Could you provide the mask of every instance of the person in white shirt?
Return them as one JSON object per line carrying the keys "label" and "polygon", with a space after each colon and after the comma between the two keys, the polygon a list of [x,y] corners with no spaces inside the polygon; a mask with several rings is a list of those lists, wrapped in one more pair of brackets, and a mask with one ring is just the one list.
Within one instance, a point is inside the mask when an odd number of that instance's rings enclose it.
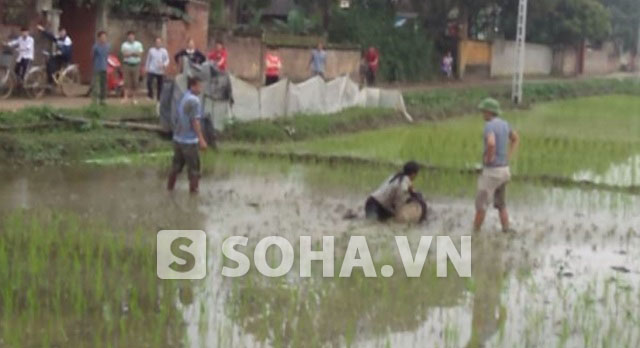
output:
{"label": "person in white shirt", "polygon": [[419,172],[420,167],[418,163],[411,161],[405,164],[402,171],[390,177],[374,192],[369,196],[365,204],[365,214],[368,219],[376,219],[379,221],[385,221],[396,216],[404,206],[410,203],[415,202],[419,204],[421,209],[420,221],[426,220],[427,209],[426,204],[420,193],[414,191],[413,187],[413,183]]}
{"label": "person in white shirt", "polygon": [[158,37],[155,41],[155,46],[150,48],[148,52],[145,67],[147,74],[147,82],[148,98],[152,100],[154,99],[153,88],[153,82],[156,81],[157,91],[157,98],[159,101],[162,90],[164,79],[165,71],[170,62],[169,56],[167,50],[163,46],[162,39]]}
{"label": "person in white shirt", "polygon": [[31,64],[34,58],[34,41],[33,37],[29,35],[29,29],[26,27],[22,27],[21,31],[21,35],[16,39],[7,43],[8,46],[15,48],[17,48],[17,54],[18,52],[16,63],[14,70],[19,79],[23,80],[25,75]]}

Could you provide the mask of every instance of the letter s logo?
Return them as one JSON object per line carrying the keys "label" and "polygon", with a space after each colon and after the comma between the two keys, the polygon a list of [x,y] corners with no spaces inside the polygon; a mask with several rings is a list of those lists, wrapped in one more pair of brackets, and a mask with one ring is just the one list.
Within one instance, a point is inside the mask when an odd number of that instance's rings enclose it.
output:
{"label": "letter s logo", "polygon": [[[183,273],[191,271],[195,265],[195,258],[193,254],[186,250],[184,250],[193,244],[193,242],[191,239],[184,237],[179,237],[174,240],[171,244],[170,250],[173,255],[184,261],[184,263],[180,264],[174,261],[168,266],[173,270],[177,272]],[[185,249],[182,249],[184,245]]]}
{"label": "letter s logo", "polygon": [[157,276],[161,279],[202,279],[206,276],[207,270],[207,237],[205,231],[193,230],[164,230],[157,233]]}

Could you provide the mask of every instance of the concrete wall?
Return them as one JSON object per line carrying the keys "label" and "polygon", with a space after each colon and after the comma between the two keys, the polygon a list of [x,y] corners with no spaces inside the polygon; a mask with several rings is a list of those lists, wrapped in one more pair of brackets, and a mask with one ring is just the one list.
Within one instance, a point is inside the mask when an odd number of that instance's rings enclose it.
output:
{"label": "concrete wall", "polygon": [[603,75],[612,73],[620,70],[621,59],[615,46],[612,42],[606,42],[599,48],[591,48],[589,47],[585,48],[584,59],[584,66],[583,75]]}
{"label": "concrete wall", "polygon": [[557,76],[569,77],[579,75],[581,69],[580,54],[578,48],[574,47],[560,47],[553,51],[553,62],[552,73]]}
{"label": "concrete wall", "polygon": [[458,55],[457,59],[459,77],[462,78],[467,74],[480,75],[488,75],[490,69],[491,59],[491,43],[483,41],[460,40],[458,48]]}
{"label": "concrete wall", "polygon": [[170,54],[172,63],[169,68],[169,74],[175,74],[178,70],[173,59],[173,55],[182,49],[186,47],[187,40],[191,38],[195,41],[196,47],[206,54],[207,50],[209,17],[209,2],[190,0],[186,6],[186,12],[190,19],[188,22],[180,20],[170,20],[166,22],[166,32],[164,36],[167,48]]}
{"label": "concrete wall", "polygon": [[[162,37],[171,58],[171,64],[168,70],[169,75],[175,74],[178,69],[173,59],[173,55],[182,49],[186,47],[186,43],[189,38],[193,38],[198,48],[206,54],[207,50],[208,34],[208,19],[209,5],[205,2],[191,0],[186,6],[186,12],[190,19],[188,23],[182,20],[174,20],[158,17],[152,18],[148,17],[142,18],[124,18],[112,14],[107,17],[106,30],[109,36],[109,40],[112,46],[112,52],[119,54],[121,44],[126,40],[127,32],[133,29],[136,33],[136,37],[144,46],[145,52],[154,45],[155,37]],[[100,14],[98,14],[98,22],[100,19]]]}
{"label": "concrete wall", "polygon": [[[223,39],[229,55],[229,71],[240,78],[256,83],[262,83],[263,79],[265,45],[260,37],[231,37]],[[307,47],[279,47],[277,51],[283,63],[282,75],[294,81],[302,81],[311,77],[309,64],[311,49]],[[327,56],[326,77],[329,79],[346,74],[357,80],[360,61],[360,51],[355,49],[327,49]],[[210,40],[209,47],[213,47],[215,43],[213,36]]]}
{"label": "concrete wall", "polygon": [[[262,72],[263,66],[262,58],[264,54],[262,42],[261,38],[257,37],[229,37],[225,39],[225,45],[229,53],[228,65],[229,71],[238,77],[247,81],[258,82],[262,80]],[[214,47],[215,40],[212,39],[209,46]]]}
{"label": "concrete wall", "polygon": [[108,26],[106,29],[113,53],[120,55],[120,48],[122,44],[127,38],[127,32],[131,30],[135,31],[136,35],[136,39],[142,43],[146,52],[149,48],[153,46],[156,36],[164,37],[163,33],[165,32],[165,21],[159,18],[157,19],[144,19],[122,18],[110,16],[108,20]]}
{"label": "concrete wall", "polygon": [[[311,49],[307,48],[302,48],[284,47],[277,50],[283,62],[283,75],[294,81],[300,81],[308,79],[311,75],[309,64],[310,59]],[[327,53],[326,78],[330,79],[344,74],[351,75],[356,80],[360,62],[360,52],[357,50],[334,50],[328,49]]]}
{"label": "concrete wall", "polygon": [[51,9],[51,0],[23,0],[20,5],[22,9],[18,18],[11,22],[5,24],[4,20],[9,6],[16,6],[16,1],[10,4],[0,0],[0,41],[8,41],[8,39],[17,37],[20,33],[20,28],[24,25],[28,26],[35,41],[35,64],[44,64],[44,56],[40,53],[44,50],[49,48],[50,41],[40,34],[36,28],[37,24],[45,23],[46,19],[42,15],[41,10],[46,9]]}
{"label": "concrete wall", "polygon": [[[62,11],[60,21],[61,24],[73,40],[73,62],[79,66],[82,80],[83,83],[91,83],[93,66],[92,57],[92,48],[95,42],[95,36],[97,20],[97,11],[96,7],[80,6],[74,1],[69,2],[61,2]],[[78,21],[77,18],[82,18],[86,20]]]}
{"label": "concrete wall", "polygon": [[[514,72],[515,62],[515,41],[495,40],[492,45],[491,64],[491,77],[511,76]],[[553,50],[548,46],[539,44],[527,43],[525,50],[525,65],[524,72],[528,75],[550,75],[552,70],[553,62]]]}

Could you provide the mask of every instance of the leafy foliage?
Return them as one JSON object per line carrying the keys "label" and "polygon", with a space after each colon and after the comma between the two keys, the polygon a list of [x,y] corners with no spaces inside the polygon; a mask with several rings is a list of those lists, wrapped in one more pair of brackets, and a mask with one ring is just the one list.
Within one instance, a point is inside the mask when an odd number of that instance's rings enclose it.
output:
{"label": "leafy foliage", "polygon": [[318,22],[313,18],[309,18],[305,15],[303,11],[299,9],[292,9],[288,14],[286,22],[279,20],[275,20],[275,24],[277,25],[280,30],[288,33],[300,35],[305,34],[309,34],[315,31],[318,27]]}
{"label": "leafy foliage", "polygon": [[[601,41],[607,38],[611,32],[611,15],[608,9],[596,0],[538,0],[529,2],[527,29],[528,40],[535,42],[554,44],[576,44],[584,40]],[[501,5],[503,16],[502,21],[506,36],[510,38],[515,37],[517,10],[517,1],[501,0]]]}
{"label": "leafy foliage", "polygon": [[395,11],[388,2],[381,0],[375,0],[367,2],[361,1],[352,4],[352,8],[348,10],[334,9],[329,27],[329,41],[339,43],[351,43],[358,44],[364,47],[375,46],[380,52],[380,68],[379,75],[384,79],[391,81],[410,81],[423,80],[434,76],[437,65],[433,50],[433,41],[428,33],[418,25],[407,24],[399,28],[395,27]]}
{"label": "leafy foliage", "polygon": [[637,53],[638,33],[640,25],[640,1],[636,0],[599,0],[603,5],[607,7],[611,14],[612,36],[615,39],[620,41],[625,48],[634,48]]}

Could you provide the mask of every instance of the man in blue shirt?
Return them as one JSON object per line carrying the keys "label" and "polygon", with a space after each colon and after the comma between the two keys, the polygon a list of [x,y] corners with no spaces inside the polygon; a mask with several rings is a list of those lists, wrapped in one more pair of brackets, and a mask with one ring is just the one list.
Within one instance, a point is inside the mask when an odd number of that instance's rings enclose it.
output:
{"label": "man in blue shirt", "polygon": [[52,56],[47,61],[46,65],[49,84],[53,84],[53,75],[63,67],[71,62],[72,56],[72,41],[67,33],[65,28],[60,28],[57,37],[51,33],[45,30],[44,26],[38,25],[38,28],[43,34],[47,38],[55,44],[55,49]]}
{"label": "man in blue shirt", "polygon": [[478,180],[478,193],[476,199],[476,214],[474,222],[474,231],[480,231],[486,215],[486,210],[491,200],[493,200],[494,206],[499,212],[501,224],[504,232],[509,232],[509,219],[506,207],[506,186],[511,177],[508,161],[517,148],[519,141],[518,133],[512,129],[506,121],[500,118],[501,111],[499,101],[488,97],[480,103],[479,107],[486,122],[483,137],[484,148],[483,157],[483,170]]}
{"label": "man in blue shirt", "polygon": [[310,63],[312,75],[315,76],[319,76],[325,79],[325,74],[326,62],[327,54],[323,47],[322,42],[319,42],[316,49],[313,49],[311,53]]}
{"label": "man in blue shirt", "polygon": [[189,189],[191,193],[197,193],[200,175],[200,166],[199,149],[204,151],[208,145],[203,135],[200,121],[202,118],[202,108],[200,100],[198,96],[201,92],[201,80],[195,76],[188,79],[188,88],[178,105],[177,112],[177,116],[173,121],[173,131],[174,153],[172,164],[172,168],[168,179],[167,188],[170,192],[174,189],[177,177],[185,165],[187,166],[189,182]]}
{"label": "man in blue shirt", "polygon": [[97,40],[92,49],[93,75],[93,92],[94,102],[97,96],[100,100],[100,104],[104,105],[105,103],[107,87],[107,68],[110,46],[107,40],[107,35],[105,31],[100,31],[97,35]]}

